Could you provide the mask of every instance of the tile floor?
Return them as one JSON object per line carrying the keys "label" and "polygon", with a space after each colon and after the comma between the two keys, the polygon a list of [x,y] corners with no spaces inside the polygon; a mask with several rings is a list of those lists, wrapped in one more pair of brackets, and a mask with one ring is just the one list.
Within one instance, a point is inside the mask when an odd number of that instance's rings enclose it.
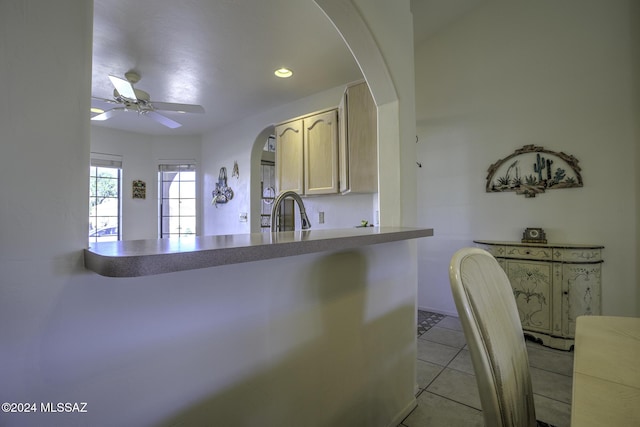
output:
{"label": "tile floor", "polygon": [[[459,320],[455,317],[438,315],[429,316],[434,313],[419,312],[418,319],[417,366],[417,379],[419,390],[417,397],[418,407],[403,420],[399,427],[430,426],[436,427],[483,426],[481,407],[473,369]],[[551,349],[527,340],[537,419],[557,427],[568,427],[570,423],[573,358],[573,353]]]}

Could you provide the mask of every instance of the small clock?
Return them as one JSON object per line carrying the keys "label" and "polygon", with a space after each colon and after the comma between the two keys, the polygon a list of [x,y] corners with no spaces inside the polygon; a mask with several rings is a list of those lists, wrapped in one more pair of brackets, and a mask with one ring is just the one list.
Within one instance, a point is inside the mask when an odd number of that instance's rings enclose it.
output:
{"label": "small clock", "polygon": [[547,243],[546,237],[545,233],[542,228],[526,228],[523,234],[522,243]]}

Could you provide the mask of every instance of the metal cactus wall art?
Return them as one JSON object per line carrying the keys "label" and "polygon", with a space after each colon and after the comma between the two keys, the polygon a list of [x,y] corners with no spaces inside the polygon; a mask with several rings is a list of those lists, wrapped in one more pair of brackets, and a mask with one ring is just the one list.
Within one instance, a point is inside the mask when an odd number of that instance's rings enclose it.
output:
{"label": "metal cactus wall art", "polygon": [[510,155],[497,161],[489,167],[486,186],[486,192],[500,192],[511,191],[529,198],[534,197],[539,193],[543,193],[548,189],[574,188],[583,186],[582,177],[580,173],[581,169],[576,158],[563,152],[555,152],[536,145],[525,145]]}

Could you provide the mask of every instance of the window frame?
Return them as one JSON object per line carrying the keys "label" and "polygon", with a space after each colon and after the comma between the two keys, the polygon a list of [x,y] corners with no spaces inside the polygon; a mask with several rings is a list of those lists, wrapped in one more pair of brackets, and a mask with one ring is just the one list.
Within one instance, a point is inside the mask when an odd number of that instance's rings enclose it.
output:
{"label": "window frame", "polygon": [[[122,240],[122,204],[123,189],[122,184],[123,180],[122,157],[118,156],[96,153],[91,153],[89,172],[89,220],[88,241],[90,245],[104,241],[114,241],[110,239],[104,240],[99,240],[101,236],[96,234],[101,229],[98,226],[99,218],[115,218],[116,228],[117,228],[116,241]],[[92,216],[91,207],[92,199],[96,199],[103,197],[97,193],[92,196],[92,187],[98,188],[98,180],[101,179],[99,169],[111,169],[116,171],[115,178],[106,178],[115,180],[116,184],[116,197],[106,197],[117,200],[116,215],[98,215],[97,208]],[[91,230],[91,223],[97,224],[95,230]],[[93,205],[97,206],[103,202]],[[113,224],[113,221],[108,222]],[[112,228],[112,226],[106,228]],[[93,236],[91,234],[97,235]]]}
{"label": "window frame", "polygon": [[[160,160],[157,165],[158,195],[158,238],[184,237],[189,236],[197,236],[200,229],[199,198],[198,194],[199,186],[199,173],[197,165],[194,160]],[[168,215],[164,212],[170,212],[171,207],[166,208],[165,203],[170,200],[178,200],[178,207],[185,200],[193,201],[193,215],[184,215],[180,209],[178,215]],[[182,197],[181,188],[180,183],[188,183],[193,182],[193,197]],[[178,233],[165,230],[164,219],[171,221],[171,218],[177,218],[178,222]],[[193,232],[182,232],[182,218],[187,219],[192,219],[195,229]],[[171,191],[171,184],[178,183],[178,197],[171,197],[166,193]],[[181,172],[193,172],[193,179],[182,180]],[[165,179],[165,173],[170,173],[175,172],[177,176],[169,181]],[[178,178],[177,182],[174,178]]]}

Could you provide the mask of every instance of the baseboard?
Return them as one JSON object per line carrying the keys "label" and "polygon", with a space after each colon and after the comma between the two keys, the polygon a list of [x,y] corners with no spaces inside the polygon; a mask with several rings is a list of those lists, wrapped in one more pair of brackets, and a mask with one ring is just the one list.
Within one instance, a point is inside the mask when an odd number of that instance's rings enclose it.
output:
{"label": "baseboard", "polygon": [[417,401],[415,397],[413,397],[409,404],[399,412],[388,425],[388,427],[397,427],[417,406]]}

